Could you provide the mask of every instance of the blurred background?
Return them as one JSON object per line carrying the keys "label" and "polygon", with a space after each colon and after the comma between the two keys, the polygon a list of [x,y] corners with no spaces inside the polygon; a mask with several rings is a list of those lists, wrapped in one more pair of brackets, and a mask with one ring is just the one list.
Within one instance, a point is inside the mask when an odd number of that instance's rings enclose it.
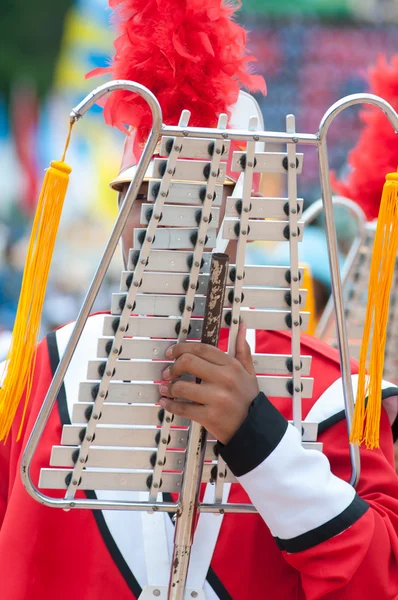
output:
{"label": "blurred background", "polygon": [[[85,74],[94,68],[106,65],[112,53],[113,32],[110,23],[110,13],[105,0],[39,0],[3,0],[0,21],[0,357],[6,352],[15,316],[23,266],[32,217],[44,170],[52,159],[59,159],[66,138],[69,111],[101,80],[85,80]],[[264,75],[268,86],[268,97],[258,98],[264,115],[266,130],[284,130],[286,113],[295,113],[298,132],[314,133],[325,110],[341,96],[366,90],[366,71],[382,52],[390,57],[396,48],[398,13],[398,0],[262,0],[244,0],[239,18],[249,31],[249,49],[258,59],[258,71]],[[116,198],[107,185],[117,172],[123,145],[121,134],[106,127],[103,122],[100,108],[94,108],[75,129],[68,157],[73,173],[63,215],[47,297],[42,332],[74,319],[101,254],[116,213]],[[360,129],[358,111],[353,108],[340,116],[330,130],[329,141],[331,167],[339,174],[344,173],[348,150],[355,145]],[[305,243],[304,258],[310,262],[315,277],[328,289],[328,266],[321,221],[312,229]],[[315,150],[309,148],[306,153],[299,191],[307,206],[320,196]],[[116,257],[96,305],[97,310],[109,309],[111,288],[118,285],[121,261]],[[350,221],[343,216],[337,219],[343,255],[353,233]],[[260,246],[252,248],[253,261],[263,262],[266,249]],[[283,192],[275,180],[273,193]]]}

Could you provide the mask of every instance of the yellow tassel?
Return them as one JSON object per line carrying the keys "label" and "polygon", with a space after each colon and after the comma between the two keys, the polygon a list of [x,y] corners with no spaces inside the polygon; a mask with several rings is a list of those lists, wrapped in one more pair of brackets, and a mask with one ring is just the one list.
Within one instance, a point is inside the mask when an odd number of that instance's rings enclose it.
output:
{"label": "yellow tassel", "polygon": [[20,402],[25,391],[25,402],[17,440],[20,437],[33,382],[33,375],[36,357],[36,348],[48,278],[55,242],[71,169],[64,161],[71,134],[71,124],[62,160],[58,162],[53,161],[46,173],[37,206],[28,249],[17,312],[12,337],[11,344],[6,363],[6,375],[0,393],[0,440],[6,440],[11,428]]}
{"label": "yellow tassel", "polygon": [[[357,395],[350,441],[359,444],[365,443],[367,448],[379,447],[379,437],[381,409],[381,395],[383,370],[391,287],[398,247],[398,173],[391,173],[386,176],[386,182],[384,186],[375,235],[369,280],[367,307],[359,364],[359,374]],[[373,336],[370,349],[368,375],[366,373],[366,366],[370,341],[373,332]]]}

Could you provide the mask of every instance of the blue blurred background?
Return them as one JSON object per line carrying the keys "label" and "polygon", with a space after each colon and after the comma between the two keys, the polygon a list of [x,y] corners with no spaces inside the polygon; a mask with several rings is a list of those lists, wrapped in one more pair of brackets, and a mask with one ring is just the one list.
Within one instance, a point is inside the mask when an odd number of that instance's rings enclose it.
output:
{"label": "blue blurred background", "polygon": [[[31,220],[44,169],[52,159],[59,157],[65,140],[70,109],[99,81],[85,80],[85,74],[93,68],[106,65],[112,53],[113,32],[110,23],[110,13],[105,0],[40,0],[3,0],[0,21],[0,356],[7,346],[15,315],[24,258]],[[268,0],[244,0],[239,18],[249,32],[249,49],[258,59],[258,68],[268,83],[268,96],[259,99],[267,130],[283,130],[286,114],[294,112],[298,131],[315,132],[323,114],[334,101],[347,94],[366,90],[366,71],[382,52],[390,57],[396,48],[398,15],[397,0]],[[75,129],[68,159],[74,170],[62,220],[46,303],[43,331],[75,318],[82,298],[100,256],[116,210],[116,199],[107,184],[117,171],[123,142],[120,134],[103,125],[101,110],[97,107]],[[360,128],[357,110],[352,109],[341,116],[331,128],[329,138],[331,167],[340,173],[344,172],[347,153],[356,143]],[[299,190],[308,205],[320,196],[315,152],[306,154]],[[327,282],[328,277],[322,231],[320,225],[309,237],[307,255],[317,257],[312,270]],[[109,288],[118,284],[121,263],[116,258],[96,305],[98,309],[109,309]],[[344,217],[340,228],[343,241],[348,227]],[[253,253],[260,262],[265,251],[260,247]]]}

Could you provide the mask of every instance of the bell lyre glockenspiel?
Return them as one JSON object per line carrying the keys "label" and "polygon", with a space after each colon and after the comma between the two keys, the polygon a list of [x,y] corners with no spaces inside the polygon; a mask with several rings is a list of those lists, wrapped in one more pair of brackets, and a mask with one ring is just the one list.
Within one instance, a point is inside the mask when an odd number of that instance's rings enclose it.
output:
{"label": "bell lyre glockenspiel", "polygon": [[[96,274],[92,282],[24,454],[21,467],[24,486],[34,498],[45,505],[59,508],[140,511],[144,514],[168,512],[175,515],[175,539],[169,585],[150,580],[141,597],[174,599],[205,598],[204,590],[187,580],[196,514],[216,513],[221,521],[226,512],[256,512],[252,505],[228,503],[228,492],[235,479],[216,452],[216,441],[198,427],[160,409],[158,383],[167,364],[164,352],[175,340],[197,343],[211,330],[206,320],[217,301],[221,310],[214,312],[216,326],[229,329],[228,353],[235,354],[235,344],[240,320],[244,321],[250,333],[254,330],[287,330],[291,332],[291,351],[288,355],[252,354],[260,388],[267,396],[292,398],[293,424],[301,431],[304,446],[321,450],[317,437],[317,424],[302,420],[302,398],[311,397],[310,357],[300,355],[300,331],[306,329],[308,314],[303,310],[306,291],[300,288],[299,245],[303,235],[302,202],[297,196],[297,178],[303,166],[303,155],[297,151],[297,144],[317,146],[327,232],[348,427],[351,423],[353,401],[327,161],[326,134],[331,121],[344,107],[367,101],[383,109],[397,130],[398,116],[384,100],[365,94],[345,98],[327,111],[316,134],[297,134],[293,115],[286,117],[286,132],[261,132],[256,119],[248,115],[246,130],[227,129],[227,116],[220,115],[217,129],[189,127],[189,112],[183,111],[178,126],[162,126],[161,109],[155,97],[139,84],[118,80],[97,89],[70,113],[75,122],[103,95],[120,88],[142,95],[152,110],[153,125],[134,178],[131,183]],[[64,426],[60,443],[53,448],[48,468],[42,468],[38,485],[31,480],[30,467],[32,457],[65,377],[99,289],[159,140],[160,149],[148,190],[148,198],[141,211],[141,228],[135,230],[127,268],[122,274],[120,292],[113,294],[111,314],[103,316],[103,328],[95,356],[88,356],[87,377],[81,383],[71,411],[71,424]],[[286,241],[290,249],[290,265],[278,267],[248,265],[245,261],[246,245],[254,240]],[[287,198],[252,197],[253,173],[285,173],[287,180]],[[221,213],[226,164],[232,152],[232,169],[241,175],[233,194],[226,199],[225,217]],[[236,261],[227,268],[218,255],[231,240],[237,242]],[[359,455],[357,447],[350,447],[353,485],[359,477]],[[287,145],[283,152],[258,150],[258,143]],[[49,496],[39,489],[61,489],[63,498]],[[207,484],[203,501],[197,501],[201,483]],[[233,150],[233,141],[244,145],[244,149]],[[223,271],[226,285],[210,285],[219,282]],[[80,491],[96,491],[83,498]]]}

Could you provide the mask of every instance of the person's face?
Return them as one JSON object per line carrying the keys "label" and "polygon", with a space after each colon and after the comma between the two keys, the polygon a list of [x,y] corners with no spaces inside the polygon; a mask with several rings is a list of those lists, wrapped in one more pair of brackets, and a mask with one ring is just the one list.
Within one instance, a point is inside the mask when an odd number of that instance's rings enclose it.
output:
{"label": "person's face", "polygon": [[[136,228],[142,228],[146,226],[140,223],[142,204],[147,202],[148,187],[148,183],[144,182],[141,187],[130,213],[125,227],[122,234],[123,259],[127,265],[129,249],[132,247],[133,242],[134,230]],[[220,216],[219,223],[221,224],[224,217],[227,196],[231,195],[233,191],[233,186],[224,186],[222,201],[220,207]],[[122,204],[126,195],[129,186],[126,182],[118,195],[118,203],[119,209]]]}

